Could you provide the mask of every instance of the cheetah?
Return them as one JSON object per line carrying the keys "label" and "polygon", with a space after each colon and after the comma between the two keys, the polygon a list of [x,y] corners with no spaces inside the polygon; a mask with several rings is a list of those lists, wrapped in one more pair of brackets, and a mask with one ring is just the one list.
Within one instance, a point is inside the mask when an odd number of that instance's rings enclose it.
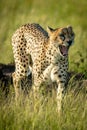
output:
{"label": "cheetah", "polygon": [[25,90],[25,86],[29,86],[28,77],[32,72],[32,80],[33,88],[34,90],[38,90],[42,83],[46,83],[47,84],[51,83],[56,82],[57,86],[57,93],[58,111],[62,110],[61,109],[62,101],[66,85],[66,84],[68,81],[68,52],[71,45],[73,44],[75,35],[71,26],[60,28],[53,29],[50,27],[47,28],[47,31],[44,30],[39,24],[34,23],[30,24],[26,24],[22,26],[18,29],[16,31],[12,37],[12,43],[14,56],[15,64],[15,71],[13,75],[13,79],[16,96],[18,97],[20,94],[21,89],[24,88]]}

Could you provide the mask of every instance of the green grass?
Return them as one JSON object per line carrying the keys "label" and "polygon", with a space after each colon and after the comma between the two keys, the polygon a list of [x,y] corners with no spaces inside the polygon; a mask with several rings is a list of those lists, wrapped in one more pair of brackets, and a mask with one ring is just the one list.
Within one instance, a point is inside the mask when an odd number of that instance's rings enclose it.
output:
{"label": "green grass", "polygon": [[[15,1],[10,0],[4,1],[5,0],[0,0],[0,54],[0,62],[5,63],[7,63],[14,62],[12,49],[11,42],[11,38],[15,30],[21,26],[22,24],[35,22],[40,24],[41,25],[46,29],[48,25],[49,26],[53,27],[53,28],[66,26],[68,25],[72,25],[76,34],[75,43],[71,48],[69,52],[69,61],[70,66],[69,70],[71,71],[80,72],[84,74],[87,79],[87,42],[86,44],[87,38],[87,0],[78,0],[80,1],[72,0],[45,0],[47,1],[41,0],[13,0]],[[38,108],[38,112],[34,109],[36,104],[34,104],[32,96],[31,98],[26,98],[24,104],[22,104],[16,105],[14,99],[14,93],[11,89],[11,91],[7,99],[6,100],[0,91],[0,130],[86,130],[87,128],[87,94],[87,90],[82,89],[79,91],[80,86],[80,85],[77,80],[77,84],[74,84],[72,89],[68,89],[66,96],[64,100],[64,111],[63,116],[59,118],[57,113],[56,110],[56,103],[55,98],[56,100],[55,94],[51,97],[48,98],[48,102],[43,106],[43,105],[39,99]],[[69,88],[72,88],[71,87],[73,83],[69,83]],[[78,91],[80,92],[76,93]],[[31,103],[32,100],[32,105]]]}
{"label": "green grass", "polygon": [[[2,100],[4,99],[0,98],[0,130],[86,130],[87,128],[87,100],[86,90],[85,88],[78,91],[77,92],[77,88],[72,89],[68,88],[67,93],[64,99],[64,107],[62,116],[59,117],[57,111],[57,110],[55,91],[52,96],[53,97],[47,96],[44,98],[41,97],[36,103],[33,99],[33,96],[31,95],[28,97],[22,99],[22,96],[21,99],[23,101],[18,101],[18,103],[16,103],[14,99],[13,94],[11,94],[11,97],[8,97],[7,100]],[[47,98],[47,102],[46,100]]]}

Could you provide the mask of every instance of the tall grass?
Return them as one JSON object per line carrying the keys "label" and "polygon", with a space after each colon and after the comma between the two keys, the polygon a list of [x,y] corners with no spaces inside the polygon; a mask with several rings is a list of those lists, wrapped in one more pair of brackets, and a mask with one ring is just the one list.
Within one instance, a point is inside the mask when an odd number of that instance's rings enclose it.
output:
{"label": "tall grass", "polygon": [[[87,128],[87,101],[86,89],[78,90],[76,92],[76,88],[72,89],[69,88],[67,91],[67,94],[65,95],[64,102],[63,114],[59,118],[57,111],[55,91],[52,96],[47,96],[41,97],[36,103],[33,99],[33,96],[31,95],[25,98],[21,97],[21,100],[20,100],[16,103],[12,94],[11,95],[7,100],[2,100],[0,97],[0,130],[86,130]],[[36,108],[37,104],[39,106]]]}

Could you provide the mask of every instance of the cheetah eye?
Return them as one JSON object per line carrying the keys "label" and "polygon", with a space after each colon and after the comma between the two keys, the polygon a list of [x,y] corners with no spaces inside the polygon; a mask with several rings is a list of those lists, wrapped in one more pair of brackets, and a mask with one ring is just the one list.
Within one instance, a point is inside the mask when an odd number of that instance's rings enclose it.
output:
{"label": "cheetah eye", "polygon": [[64,42],[65,38],[64,34],[60,34],[59,37],[60,35],[61,40],[63,40]]}

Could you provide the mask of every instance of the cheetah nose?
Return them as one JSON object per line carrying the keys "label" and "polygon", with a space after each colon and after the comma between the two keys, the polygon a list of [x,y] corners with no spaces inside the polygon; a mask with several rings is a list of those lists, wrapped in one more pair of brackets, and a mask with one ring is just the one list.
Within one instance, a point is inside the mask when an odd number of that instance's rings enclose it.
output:
{"label": "cheetah nose", "polygon": [[70,40],[68,42],[70,46],[72,44],[72,40]]}

